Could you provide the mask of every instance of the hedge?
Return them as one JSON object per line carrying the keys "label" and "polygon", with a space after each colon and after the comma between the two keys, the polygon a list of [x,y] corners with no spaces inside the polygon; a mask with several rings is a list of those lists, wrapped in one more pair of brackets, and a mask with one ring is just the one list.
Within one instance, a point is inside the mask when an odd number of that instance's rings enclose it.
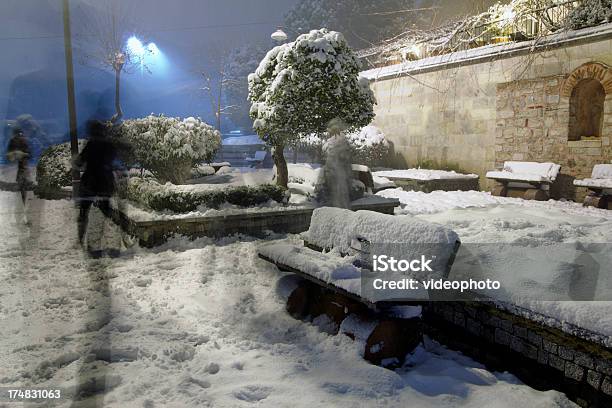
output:
{"label": "hedge", "polygon": [[286,189],[276,185],[266,184],[254,186],[232,186],[216,189],[196,191],[182,191],[173,189],[174,185],[169,183],[162,185],[151,179],[132,178],[128,180],[125,198],[141,204],[155,211],[169,210],[178,213],[195,211],[201,206],[208,208],[219,208],[224,202],[242,207],[250,207],[265,203],[270,200],[282,203],[286,198]]}

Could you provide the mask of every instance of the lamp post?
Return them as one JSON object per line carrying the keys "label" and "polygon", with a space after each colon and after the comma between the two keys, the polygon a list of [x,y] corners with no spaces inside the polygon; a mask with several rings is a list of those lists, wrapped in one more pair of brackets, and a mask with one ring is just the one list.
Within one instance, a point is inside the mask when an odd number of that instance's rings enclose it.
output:
{"label": "lamp post", "polygon": [[126,62],[126,57],[124,53],[118,50],[114,56],[112,64],[115,72],[115,113],[111,119],[111,121],[113,124],[117,122],[122,118],[123,114],[120,103],[120,81],[121,73]]}
{"label": "lamp post", "polygon": [[73,198],[77,198],[80,173],[74,164],[76,158],[79,154],[78,147],[77,120],[76,116],[75,95],[74,75],[71,37],[70,16],[69,0],[63,0],[63,18],[65,58],[68,108],[70,141],[72,161],[72,194]]}

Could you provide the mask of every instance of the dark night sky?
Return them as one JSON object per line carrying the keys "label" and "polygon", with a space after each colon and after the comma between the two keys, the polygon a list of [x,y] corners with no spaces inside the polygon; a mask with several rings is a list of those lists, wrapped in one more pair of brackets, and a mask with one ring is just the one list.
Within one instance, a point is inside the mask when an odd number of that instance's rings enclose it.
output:
{"label": "dark night sky", "polygon": [[[131,14],[135,27],[150,41],[154,41],[166,55],[175,73],[195,71],[205,58],[207,45],[211,43],[234,46],[255,41],[268,41],[270,33],[282,22],[284,15],[297,0],[125,0],[126,10]],[[61,0],[0,0],[0,46],[3,51],[3,62],[0,66],[0,116],[4,118],[9,88],[15,78],[26,73],[42,69],[52,69],[60,73],[65,69],[63,61],[63,35]],[[75,21],[79,16],[79,8],[100,5],[100,0],[71,0],[74,31],[79,32],[85,26],[79,21]],[[79,68],[77,60],[74,67]]]}
{"label": "dark night sky", "polygon": [[[78,60],[79,48],[90,46],[82,40],[88,33],[88,21],[82,21],[82,9],[95,10],[109,10],[103,5],[110,1],[121,1],[122,11],[131,16],[131,24],[142,39],[156,43],[165,58],[166,68],[153,67],[151,76],[141,71],[123,77],[122,90],[129,94],[133,89],[137,95],[133,101],[124,101],[128,108],[125,116],[164,112],[169,115],[195,115],[210,121],[210,104],[206,96],[202,95],[200,71],[206,66],[210,44],[232,48],[246,44],[259,43],[272,47],[270,35],[283,20],[283,16],[299,0],[71,0],[72,24],[75,37],[75,69],[77,77],[77,103],[80,107],[88,104],[86,94],[91,97],[89,105],[100,95],[111,95],[114,82],[111,74],[90,70]],[[0,0],[0,45],[3,55],[0,71],[0,120],[17,115],[32,106],[38,109],[38,115],[65,120],[65,75],[62,14],[62,0]],[[451,0],[442,2],[444,14],[457,14],[466,8],[473,8],[476,3],[489,3],[493,0]],[[10,88],[16,83],[23,95],[9,101]],[[19,100],[17,112],[10,112],[7,106],[14,106],[14,99]]]}

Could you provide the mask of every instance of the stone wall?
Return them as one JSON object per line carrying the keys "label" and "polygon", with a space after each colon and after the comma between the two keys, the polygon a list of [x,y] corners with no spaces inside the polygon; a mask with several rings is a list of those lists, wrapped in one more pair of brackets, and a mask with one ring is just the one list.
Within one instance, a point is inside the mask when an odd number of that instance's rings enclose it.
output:
{"label": "stone wall", "polygon": [[433,302],[424,309],[425,330],[430,336],[453,349],[459,350],[483,363],[493,370],[509,371],[516,375],[523,381],[537,389],[556,389],[565,393],[580,405],[587,407],[612,407],[612,351],[599,343],[574,336],[558,329],[541,325],[517,315],[499,309],[487,303],[447,302]]}
{"label": "stone wall", "polygon": [[[561,175],[550,191],[554,199],[562,197],[581,200],[587,189],[577,189],[572,185],[575,178],[589,177],[594,164],[607,162],[612,158],[610,142],[612,135],[612,92],[607,93],[604,106],[604,120],[601,136],[593,140],[569,140],[570,118],[570,98],[572,87],[567,85],[572,82],[570,76],[560,75],[497,84],[496,107],[495,166],[500,169],[505,161],[511,160],[544,162],[549,161],[561,164]],[[577,72],[601,65],[588,63],[576,69]]]}
{"label": "stone wall", "polygon": [[[533,50],[526,46],[521,53],[501,50],[485,58],[468,58],[470,54],[447,59],[448,63],[427,64],[423,59],[411,69],[409,64],[395,75],[379,75],[377,69],[364,73],[372,79],[371,86],[377,98],[375,125],[379,127],[393,144],[395,154],[390,164],[396,167],[414,166],[423,163],[440,167],[448,167],[480,174],[482,187],[489,190],[494,184],[483,177],[486,171],[496,168],[505,160],[551,160],[563,165],[562,172],[566,187],[571,184],[571,177],[589,177],[593,163],[611,161],[609,143],[612,136],[612,115],[611,94],[607,94],[602,139],[597,141],[568,141],[569,95],[563,93],[580,74],[576,70],[585,63],[598,62],[612,67],[612,25],[609,25],[607,35],[594,37],[580,34],[571,42],[561,42]],[[570,199],[574,191],[565,191]]]}

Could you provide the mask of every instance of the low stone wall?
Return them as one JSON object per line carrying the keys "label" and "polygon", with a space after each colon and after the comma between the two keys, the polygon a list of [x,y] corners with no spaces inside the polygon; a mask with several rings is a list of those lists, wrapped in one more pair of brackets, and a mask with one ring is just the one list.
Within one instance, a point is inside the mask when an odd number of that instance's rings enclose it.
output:
{"label": "low stone wall", "polygon": [[[239,233],[255,236],[261,236],[268,231],[280,233],[299,233],[305,231],[309,228],[314,207],[301,207],[303,208],[273,210],[269,211],[258,211],[246,209],[241,213],[213,216],[205,216],[176,219],[164,219],[148,221],[137,221],[132,219],[122,211],[114,209],[112,215],[113,220],[127,232],[138,238],[141,246],[150,247],[161,245],[174,235],[181,235],[193,238],[206,236],[213,237],[221,237]],[[352,206],[351,210],[370,210],[393,215],[394,210],[399,204],[399,200],[377,197],[375,202],[357,200]]]}
{"label": "low stone wall", "polygon": [[542,390],[555,389],[562,391],[581,406],[588,407],[612,407],[612,350],[596,342],[583,339],[554,328],[541,325],[533,321],[500,309],[489,303],[463,302],[434,302],[425,306],[424,311],[425,332],[435,339],[453,349],[458,350],[484,364],[491,370],[509,371],[534,388]]}
{"label": "low stone wall", "polygon": [[421,191],[427,193],[440,190],[445,191],[479,191],[479,178],[445,179],[423,180],[400,178],[390,178],[398,187],[402,187],[405,191]]}

